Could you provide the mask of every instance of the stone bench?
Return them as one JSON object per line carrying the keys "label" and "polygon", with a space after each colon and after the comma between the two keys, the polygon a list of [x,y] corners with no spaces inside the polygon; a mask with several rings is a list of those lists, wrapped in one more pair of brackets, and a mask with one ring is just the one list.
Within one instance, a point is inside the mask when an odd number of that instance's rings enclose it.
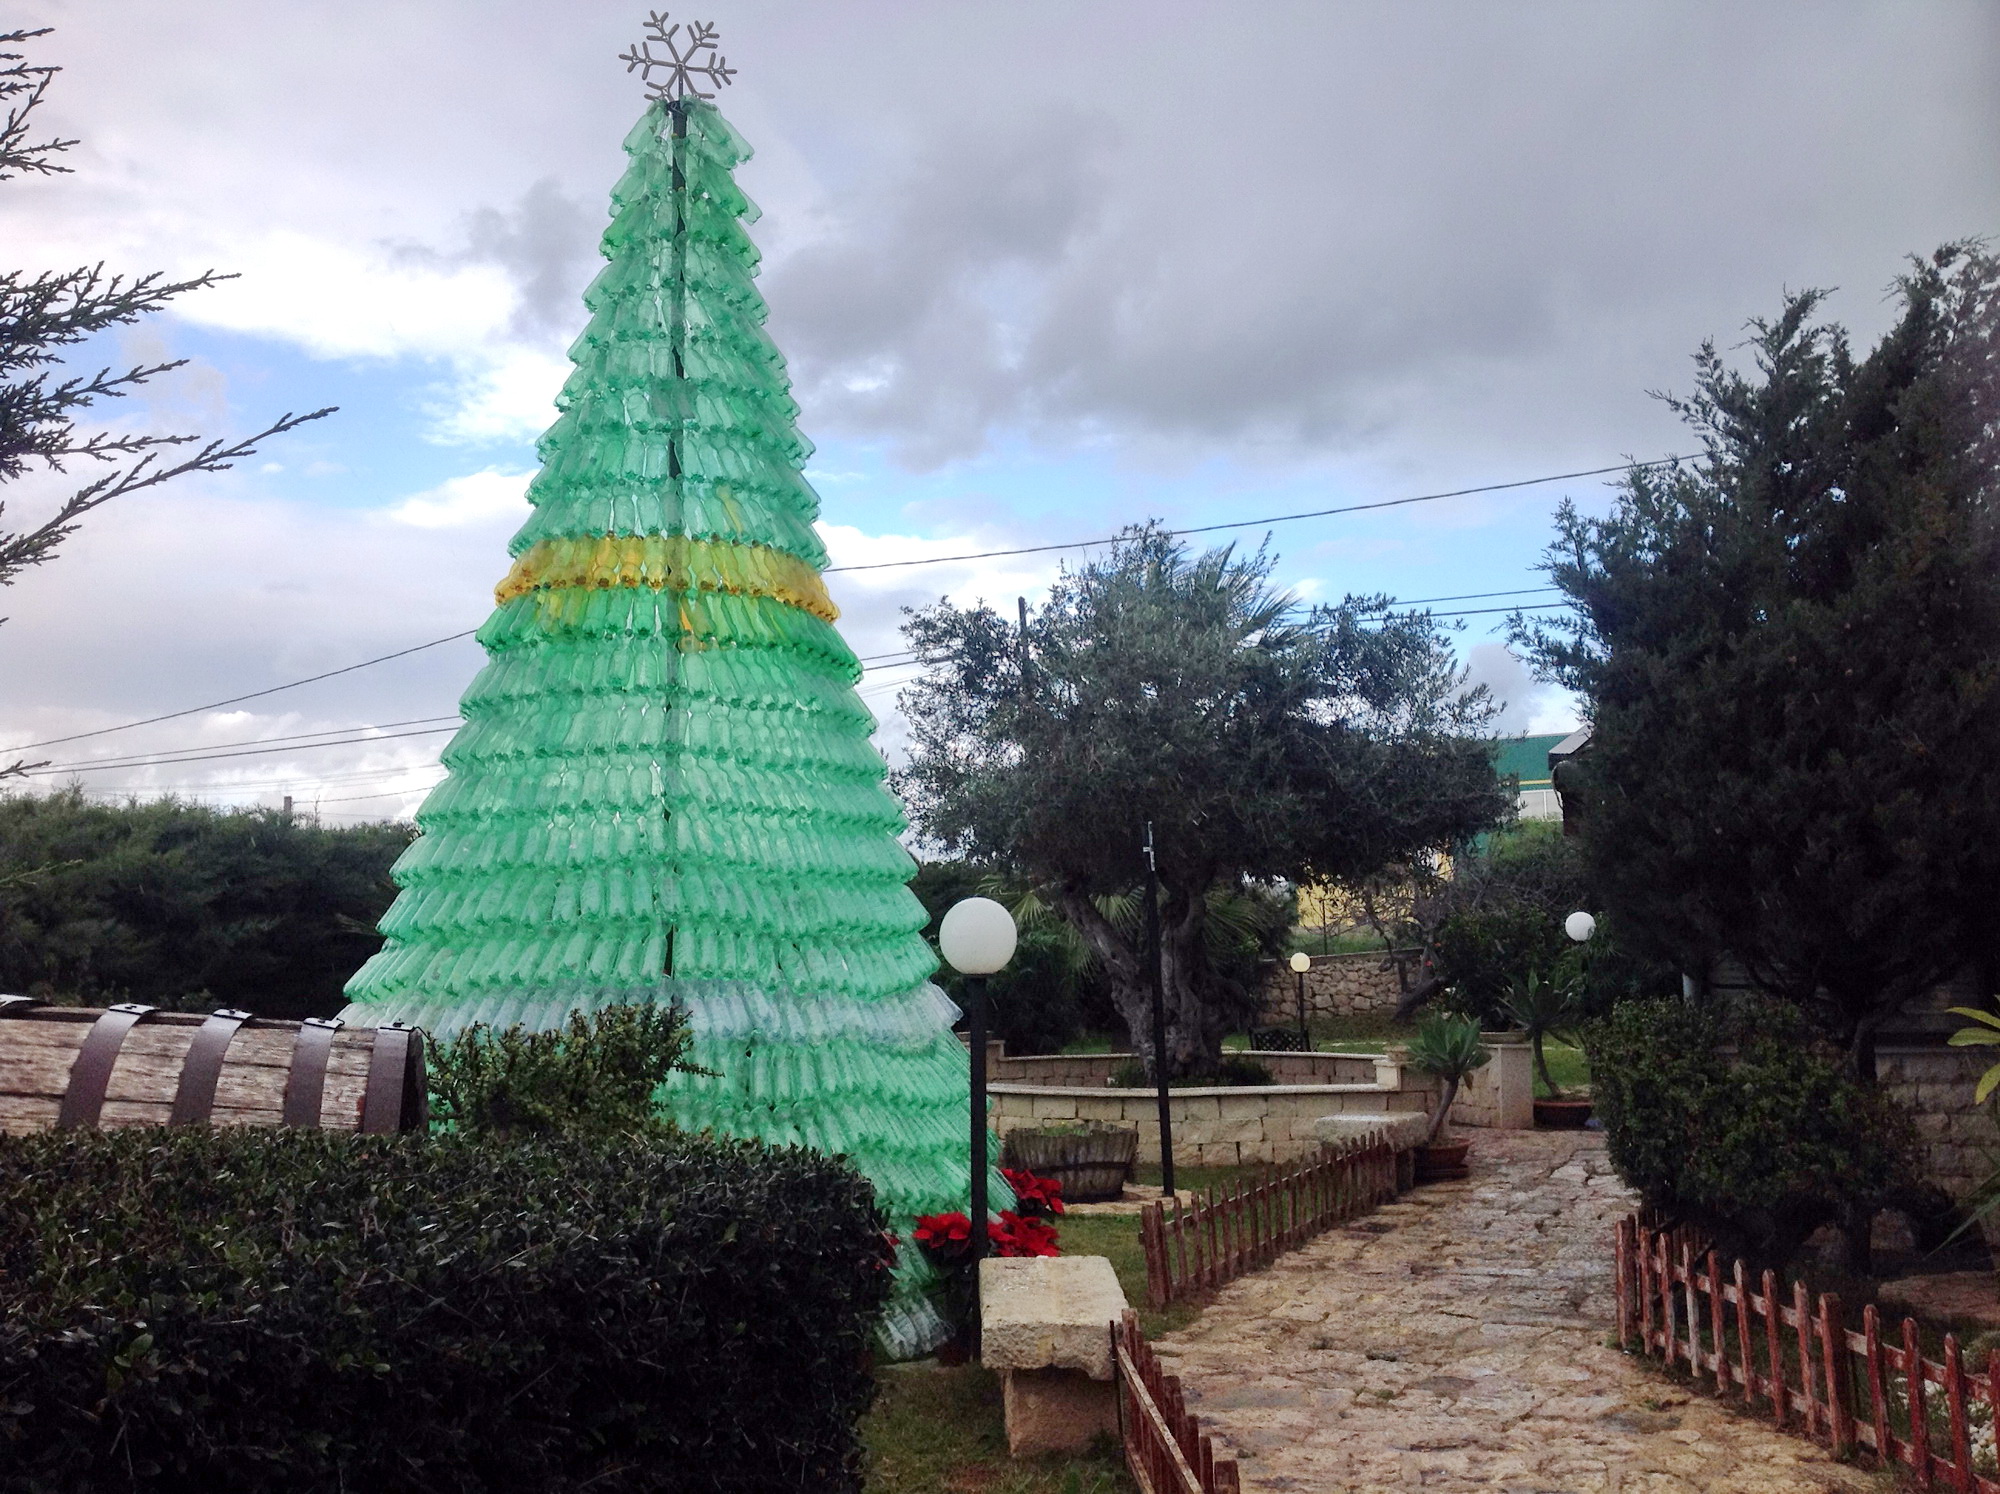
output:
{"label": "stone bench", "polygon": [[1419,1113],[1384,1113],[1345,1113],[1320,1117],[1314,1123],[1314,1134],[1324,1147],[1345,1147],[1376,1133],[1381,1133],[1396,1153],[1398,1192],[1414,1187],[1415,1169],[1414,1150],[1427,1141],[1430,1127],[1429,1116]]}
{"label": "stone bench", "polygon": [[986,1367],[1002,1374],[1005,1422],[1012,1457],[1084,1450],[1099,1433],[1117,1434],[1117,1399],[1110,1327],[1127,1310],[1127,1300],[1108,1259],[1095,1256],[987,1258],[980,1262],[981,1358]]}

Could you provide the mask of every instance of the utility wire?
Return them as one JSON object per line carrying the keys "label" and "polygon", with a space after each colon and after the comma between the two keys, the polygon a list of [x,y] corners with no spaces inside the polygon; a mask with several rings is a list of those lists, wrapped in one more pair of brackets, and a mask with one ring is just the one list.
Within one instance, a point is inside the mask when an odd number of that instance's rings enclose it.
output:
{"label": "utility wire", "polygon": [[370,667],[473,635],[477,628],[460,632],[337,669],[219,701],[115,726],[39,741],[0,751],[25,751],[99,736],[175,719],[247,701]]}
{"label": "utility wire", "polygon": [[[1387,500],[1163,531],[1169,537],[1180,537],[1422,503],[1489,492],[1506,491],[1579,478],[1672,465],[1695,458],[1691,453],[1662,458]],[[0,751],[19,752],[120,732],[257,699],[397,659],[473,635],[478,629],[469,629],[351,665],[230,698],[114,726],[33,742]],[[826,568],[824,574],[925,566],[1092,547],[1113,542],[1112,536],[1098,539],[907,560],[866,563]]]}
{"label": "utility wire", "polygon": [[273,746],[286,743],[301,742],[317,745],[347,745],[347,740],[327,743],[313,742],[314,738],[335,737],[361,742],[375,739],[352,734],[379,731],[384,732],[403,727],[436,725],[460,720],[455,712],[450,716],[411,719],[397,722],[349,726],[287,736],[267,737],[163,749],[151,754],[118,755],[43,766],[50,771],[79,767],[127,767],[172,765],[184,753],[208,754],[236,747]]}
{"label": "utility wire", "polygon": [[[1695,458],[1692,453],[1663,458],[1434,493],[1271,516],[1252,520],[1235,521],[1159,531],[1165,536],[1173,538],[1429,502],[1463,496],[1525,488],[1570,479],[1674,465]],[[1116,536],[1095,539],[970,553],[961,555],[856,564],[826,568],[825,574],[923,566],[1087,548],[1114,543]]]}
{"label": "utility wire", "polygon": [[[273,752],[303,751],[321,747],[367,745],[406,738],[433,736],[457,731],[456,725],[421,730],[389,733],[380,736],[343,739],[290,746],[267,747],[192,755],[171,759],[162,765],[172,765],[266,754]],[[20,776],[32,777],[147,766],[142,763],[108,763],[85,762],[76,764],[52,766],[32,770]]]}

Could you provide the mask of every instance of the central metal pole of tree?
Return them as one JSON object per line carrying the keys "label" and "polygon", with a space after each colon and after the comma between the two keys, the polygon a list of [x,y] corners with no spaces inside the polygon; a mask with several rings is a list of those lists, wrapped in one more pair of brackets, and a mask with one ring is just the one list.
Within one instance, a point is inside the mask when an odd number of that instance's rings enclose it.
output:
{"label": "central metal pole of tree", "polygon": [[1163,986],[1162,947],[1158,902],[1158,881],[1153,827],[1150,821],[1146,825],[1145,854],[1147,865],[1145,892],[1146,939],[1152,1002],[1152,1034],[1154,1073],[1156,1088],[1163,1198],[1171,1198],[1176,1191],[1172,1139],[1171,1104],[1166,1047],[1166,1023]]}
{"label": "central metal pole of tree", "polygon": [[964,988],[967,998],[971,1101],[970,1148],[971,1158],[970,1198],[970,1253],[976,1277],[977,1263],[987,1252],[988,1169],[987,1094],[986,977],[973,974],[966,977]]}

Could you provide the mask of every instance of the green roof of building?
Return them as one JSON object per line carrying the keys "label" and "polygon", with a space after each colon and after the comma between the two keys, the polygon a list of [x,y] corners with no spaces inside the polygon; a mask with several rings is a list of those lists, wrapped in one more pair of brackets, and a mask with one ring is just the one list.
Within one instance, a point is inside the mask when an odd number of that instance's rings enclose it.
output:
{"label": "green roof of building", "polygon": [[1566,733],[1502,739],[1496,742],[1495,765],[1496,773],[1503,778],[1511,775],[1518,778],[1520,789],[1551,787],[1548,752],[1566,738]]}

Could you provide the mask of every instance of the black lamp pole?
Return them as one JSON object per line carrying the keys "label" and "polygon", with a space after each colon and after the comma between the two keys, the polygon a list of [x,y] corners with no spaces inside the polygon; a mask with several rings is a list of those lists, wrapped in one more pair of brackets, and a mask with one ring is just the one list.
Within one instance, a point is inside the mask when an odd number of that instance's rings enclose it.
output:
{"label": "black lamp pole", "polygon": [[971,1097],[970,1143],[971,1163],[970,1194],[971,1239],[970,1252],[975,1265],[987,1252],[988,1165],[987,1100],[986,979],[983,975],[968,975],[965,982],[970,1047]]}
{"label": "black lamp pole", "polygon": [[1296,970],[1298,1023],[1301,1051],[1311,1052],[1311,1045],[1308,1032],[1305,982],[1307,973],[1303,970]]}
{"label": "black lamp pole", "polygon": [[1162,1198],[1172,1198],[1176,1192],[1172,1138],[1171,1105],[1166,1054],[1166,1026],[1163,989],[1161,936],[1158,903],[1158,883],[1153,828],[1151,821],[1146,824],[1145,854],[1147,863],[1145,891],[1146,936],[1152,1000],[1152,1030],[1158,1124],[1160,1137]]}

